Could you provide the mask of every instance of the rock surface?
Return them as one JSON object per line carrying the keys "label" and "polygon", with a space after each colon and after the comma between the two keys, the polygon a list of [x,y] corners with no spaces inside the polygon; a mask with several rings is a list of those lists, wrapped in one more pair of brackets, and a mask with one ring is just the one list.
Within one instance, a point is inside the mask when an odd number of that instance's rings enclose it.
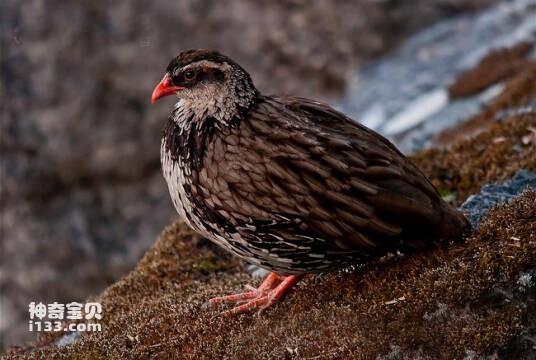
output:
{"label": "rock surface", "polygon": [[532,189],[536,189],[536,174],[530,172],[526,170],[521,170],[511,179],[501,184],[489,184],[482,187],[480,193],[476,195],[472,195],[464,202],[460,208],[471,222],[475,228],[488,211],[492,207],[505,202],[515,196],[520,194],[528,188]]}
{"label": "rock surface", "polygon": [[219,48],[250,70],[258,86],[266,92],[289,93],[324,98],[340,94],[349,73],[359,64],[390,49],[408,34],[438,19],[489,4],[493,0],[421,0],[409,2],[339,1],[335,7],[331,1],[262,1],[255,4],[244,0],[222,2],[210,0],[158,1],[90,1],[76,2],[31,0],[27,1],[7,0],[1,2],[0,19],[2,47],[2,118],[0,122],[2,184],[0,191],[2,222],[0,277],[1,298],[0,305],[0,347],[27,339],[33,335],[26,330],[29,301],[78,301],[119,278],[136,263],[161,229],[176,217],[158,166],[159,130],[171,106],[149,107],[150,91],[160,78],[168,60],[180,49],[192,47]]}
{"label": "rock surface", "polygon": [[[351,87],[339,104],[340,108],[373,129],[385,134],[404,151],[409,152],[419,150],[430,144],[430,140],[439,132],[460,123],[470,115],[478,113],[503,89],[502,79],[516,71],[513,61],[522,66],[524,58],[536,57],[536,2],[532,0],[514,0],[505,2],[473,15],[463,15],[440,22],[413,36],[390,56],[362,68],[354,76]],[[503,68],[496,66],[486,67],[485,74],[492,73],[495,79],[476,90],[468,84],[463,84],[467,96],[458,96],[449,89],[455,83],[455,79],[476,65],[492,51],[517,46],[525,44],[508,57],[503,54],[498,58]],[[530,105],[536,109],[536,96]],[[508,67],[511,72],[505,72],[503,67]]]}

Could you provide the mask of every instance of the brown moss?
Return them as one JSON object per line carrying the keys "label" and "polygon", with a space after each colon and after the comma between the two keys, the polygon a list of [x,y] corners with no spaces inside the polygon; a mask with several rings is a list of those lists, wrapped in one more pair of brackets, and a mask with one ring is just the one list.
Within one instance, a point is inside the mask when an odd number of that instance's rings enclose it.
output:
{"label": "brown moss", "polygon": [[454,128],[444,131],[435,138],[436,143],[443,144],[450,144],[462,137],[467,137],[484,130],[491,124],[495,123],[497,114],[503,110],[522,107],[526,105],[532,99],[536,98],[536,61],[533,60],[523,67],[523,70],[508,81],[505,87],[482,112],[470,117],[462,124]]}
{"label": "brown moss", "polygon": [[[80,358],[239,358],[304,358],[316,356],[323,358],[402,358],[402,354],[418,354],[423,358],[443,359],[462,358],[469,349],[481,354],[490,354],[506,346],[523,332],[534,331],[526,321],[530,313],[536,311],[533,293],[516,291],[514,287],[521,271],[536,267],[536,192],[527,191],[510,204],[496,208],[489,213],[478,230],[463,244],[457,244],[425,253],[370,264],[360,271],[327,275],[303,281],[286,299],[260,317],[250,314],[234,318],[219,317],[216,311],[202,311],[200,305],[211,296],[239,290],[249,278],[239,266],[209,275],[195,270],[194,264],[202,253],[203,259],[217,258],[216,250],[193,234],[180,222],[168,227],[134,271],[125,278],[105,291],[100,298],[104,308],[103,331],[83,334],[80,340],[70,348],[42,347],[18,356],[29,358],[51,357]],[[18,354],[12,353],[6,358],[14,358]]]}
{"label": "brown moss", "polygon": [[460,75],[448,89],[450,98],[456,98],[474,95],[480,92],[490,86],[519,72],[528,62],[527,57],[533,47],[533,43],[523,42],[512,47],[497,50],[491,52],[480,61],[475,67]]}
{"label": "brown moss", "polygon": [[455,204],[461,204],[471,193],[478,193],[481,186],[487,183],[501,182],[509,178],[521,169],[525,168],[536,172],[536,148],[535,144],[523,142],[523,137],[532,133],[530,127],[536,126],[536,113],[530,113],[510,116],[500,121],[495,121],[488,130],[472,138],[461,139],[451,147],[447,149],[428,149],[414,155],[412,159],[424,172],[441,192],[456,194]]}
{"label": "brown moss", "polygon": [[[521,272],[536,268],[536,192],[527,190],[522,196],[489,212],[479,228],[463,243],[419,254],[369,263],[359,271],[330,274],[304,281],[280,303],[259,317],[251,313],[235,318],[222,318],[214,311],[201,311],[201,303],[214,296],[238,291],[251,279],[236,259],[195,234],[179,222],[168,227],[132,272],[95,299],[103,304],[102,332],[87,332],[71,347],[59,349],[53,344],[64,333],[47,333],[30,346],[13,349],[5,358],[169,358],[214,359],[275,358],[296,359],[316,357],[323,359],[407,359],[411,358],[438,359],[464,358],[471,350],[480,355],[509,354],[513,347],[518,351],[522,335],[535,335],[536,288],[521,292],[516,284]],[[484,128],[482,133],[470,139],[459,138],[450,149],[434,149],[421,152],[413,158],[443,194],[456,193],[458,204],[486,183],[503,181],[524,167],[536,172],[536,152],[534,144],[523,142],[531,127],[536,127],[536,114],[512,115],[498,122],[494,117],[500,110],[524,104],[536,93],[536,61],[508,82],[503,91],[484,112],[470,119],[468,123],[442,136],[450,142],[460,133]]]}

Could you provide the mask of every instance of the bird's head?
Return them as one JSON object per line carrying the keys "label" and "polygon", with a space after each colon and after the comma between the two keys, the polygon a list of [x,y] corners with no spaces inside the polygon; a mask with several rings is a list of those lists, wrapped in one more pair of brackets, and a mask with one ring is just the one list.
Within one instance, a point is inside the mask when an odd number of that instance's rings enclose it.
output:
{"label": "bird's head", "polygon": [[188,50],[181,53],[170,62],[162,79],[153,91],[151,101],[153,103],[160,98],[170,95],[175,95],[180,99],[178,105],[185,110],[192,113],[198,119],[208,116],[222,122],[227,122],[249,109],[258,93],[248,73],[240,66],[232,60],[216,51],[200,50]]}

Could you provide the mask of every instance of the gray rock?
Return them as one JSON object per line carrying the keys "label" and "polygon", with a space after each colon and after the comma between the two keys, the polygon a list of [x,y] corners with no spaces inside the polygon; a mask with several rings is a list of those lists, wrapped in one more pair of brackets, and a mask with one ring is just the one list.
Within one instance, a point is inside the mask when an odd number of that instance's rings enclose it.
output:
{"label": "gray rock", "polygon": [[[360,69],[355,75],[350,89],[338,105],[345,112],[351,114],[353,118],[385,135],[405,152],[417,151],[428,145],[431,138],[446,128],[454,126],[473,114],[478,113],[502,88],[502,84],[495,85],[474,96],[455,100],[449,99],[447,89],[457,76],[475,65],[492,50],[515,45],[523,41],[536,43],[536,0],[514,0],[501,3],[494,7],[476,14],[467,14],[441,21],[412,37],[393,53]],[[531,56],[536,57],[536,46]]]}
{"label": "gray rock", "polygon": [[502,184],[491,184],[483,186],[480,191],[480,194],[472,195],[462,204],[460,208],[466,215],[474,227],[478,226],[479,222],[491,207],[503,203],[520,194],[527,188],[536,189],[536,174],[524,169],[517,173],[514,177]]}

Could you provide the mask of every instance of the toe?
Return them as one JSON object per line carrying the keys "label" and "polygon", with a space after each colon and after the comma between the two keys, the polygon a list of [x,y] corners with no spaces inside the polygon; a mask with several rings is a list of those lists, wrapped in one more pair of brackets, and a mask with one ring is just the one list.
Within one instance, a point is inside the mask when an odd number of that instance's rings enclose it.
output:
{"label": "toe", "polygon": [[202,305],[203,309],[209,308],[225,302],[229,302],[240,303],[245,301],[249,301],[251,299],[255,299],[261,295],[257,290],[236,294],[229,295],[220,297],[216,297],[209,300]]}
{"label": "toe", "polygon": [[261,307],[269,301],[269,296],[262,296],[262,297],[252,300],[242,305],[233,308],[227,311],[223,312],[224,315],[228,315],[228,316],[241,314],[258,308]]}

